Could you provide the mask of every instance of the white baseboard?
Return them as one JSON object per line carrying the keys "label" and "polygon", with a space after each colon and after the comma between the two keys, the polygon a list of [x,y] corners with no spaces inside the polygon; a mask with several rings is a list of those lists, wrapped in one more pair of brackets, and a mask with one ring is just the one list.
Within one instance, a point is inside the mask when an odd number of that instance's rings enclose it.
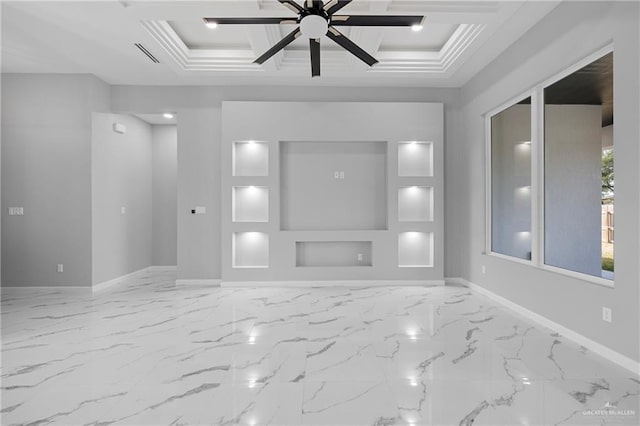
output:
{"label": "white baseboard", "polygon": [[101,291],[109,287],[111,287],[129,279],[141,277],[150,272],[150,267],[146,267],[128,274],[123,275],[110,280],[99,283],[92,286],[92,291],[95,292]]}
{"label": "white baseboard", "polygon": [[176,272],[177,270],[177,266],[152,266],[148,268],[147,268],[149,272]]}
{"label": "white baseboard", "polygon": [[573,341],[578,344],[632,372],[637,375],[640,375],[640,363],[595,341],[592,340],[574,331],[505,298],[463,278],[446,278],[446,282],[465,286],[485,296],[525,317],[546,327]]}
{"label": "white baseboard", "polygon": [[219,279],[176,279],[176,285],[193,286],[221,286],[221,280]]}
{"label": "white baseboard", "polygon": [[310,280],[308,281],[222,281],[221,286],[224,287],[369,287],[392,286],[444,286],[445,280],[339,280],[325,280],[321,281],[317,280]]}

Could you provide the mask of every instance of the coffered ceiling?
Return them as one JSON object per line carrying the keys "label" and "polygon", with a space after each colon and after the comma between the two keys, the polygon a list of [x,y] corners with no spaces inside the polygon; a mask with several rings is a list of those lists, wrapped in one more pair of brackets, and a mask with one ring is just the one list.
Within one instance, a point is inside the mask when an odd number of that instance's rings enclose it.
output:
{"label": "coffered ceiling", "polygon": [[[506,48],[557,5],[558,1],[475,1],[355,0],[341,10],[341,14],[425,15],[423,29],[416,32],[407,27],[340,27],[343,33],[380,62],[369,67],[325,37],[321,41],[322,77],[311,78],[308,41],[301,37],[260,66],[252,62],[296,27],[290,24],[270,25],[219,25],[215,30],[204,26],[203,17],[296,17],[276,0],[188,1],[103,0],[98,1],[2,1],[2,72],[35,72],[92,73],[112,84],[192,85],[197,84],[305,84],[417,86],[460,86]],[[135,45],[137,43],[158,60],[157,64]]]}

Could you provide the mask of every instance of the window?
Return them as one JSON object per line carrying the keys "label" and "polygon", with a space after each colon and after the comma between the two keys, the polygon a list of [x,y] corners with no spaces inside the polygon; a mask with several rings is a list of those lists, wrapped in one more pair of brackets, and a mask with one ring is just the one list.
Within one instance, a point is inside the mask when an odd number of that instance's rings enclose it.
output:
{"label": "window", "polygon": [[491,117],[491,246],[492,252],[527,260],[531,259],[531,135],[531,98],[529,97],[522,101],[505,109]]}
{"label": "window", "polygon": [[544,198],[544,219],[545,229],[544,260],[545,264],[598,277],[613,278],[613,252],[612,221],[614,199],[612,134],[613,128],[613,53],[609,53],[549,86],[544,89]]}
{"label": "window", "polygon": [[613,52],[608,47],[547,84],[538,86],[519,100],[506,105],[487,116],[487,139],[490,143],[487,148],[487,251],[494,255],[505,256],[558,272],[581,277],[600,284],[609,285],[614,278],[614,254],[615,198],[613,129]]}

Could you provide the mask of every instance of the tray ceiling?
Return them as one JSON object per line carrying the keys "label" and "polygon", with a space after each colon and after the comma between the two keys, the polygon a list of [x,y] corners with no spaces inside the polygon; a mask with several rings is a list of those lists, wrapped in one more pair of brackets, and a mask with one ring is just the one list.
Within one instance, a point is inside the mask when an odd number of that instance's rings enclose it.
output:
{"label": "tray ceiling", "polygon": [[[292,25],[222,25],[215,29],[206,28],[202,19],[206,16],[225,17],[255,16],[260,17],[296,15],[274,0],[194,1],[109,1],[2,1],[2,72],[85,72],[94,74],[111,84],[311,84],[308,43],[300,38],[261,66],[252,62],[293,29]],[[321,40],[322,58],[322,77],[312,79],[315,84],[460,86],[552,9],[558,2],[488,1],[355,0],[340,12],[346,14],[425,15],[423,31],[415,32],[408,28],[340,27],[344,34],[380,61],[369,68],[325,37]],[[135,43],[141,43],[160,63],[154,63],[135,47]]]}

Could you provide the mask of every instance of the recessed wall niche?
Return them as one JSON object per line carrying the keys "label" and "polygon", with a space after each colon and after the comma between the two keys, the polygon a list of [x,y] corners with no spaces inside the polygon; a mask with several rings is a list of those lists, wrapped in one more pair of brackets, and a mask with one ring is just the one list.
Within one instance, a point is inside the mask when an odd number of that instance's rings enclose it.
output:
{"label": "recessed wall niche", "polygon": [[411,141],[398,143],[398,176],[423,177],[429,177],[433,176],[433,142],[428,142]]}
{"label": "recessed wall niche", "polygon": [[268,203],[269,193],[267,187],[259,186],[234,186],[232,196],[233,222],[268,222]]}
{"label": "recessed wall niche", "polygon": [[269,238],[267,234],[262,232],[235,232],[233,235],[233,268],[267,268],[269,264]]}
{"label": "recessed wall niche", "polygon": [[428,222],[433,221],[433,187],[419,186],[411,186],[398,189],[398,221],[403,222]]}
{"label": "recessed wall niche", "polygon": [[398,267],[433,267],[433,233],[421,232],[413,232],[403,232],[398,235]]}
{"label": "recessed wall niche", "polygon": [[233,142],[233,176],[268,176],[268,144],[263,142],[251,141]]}
{"label": "recessed wall niche", "polygon": [[282,230],[388,230],[387,215],[387,142],[280,142],[280,222]]}
{"label": "recessed wall niche", "polygon": [[355,267],[372,266],[372,241],[298,241],[296,244],[296,267]]}

